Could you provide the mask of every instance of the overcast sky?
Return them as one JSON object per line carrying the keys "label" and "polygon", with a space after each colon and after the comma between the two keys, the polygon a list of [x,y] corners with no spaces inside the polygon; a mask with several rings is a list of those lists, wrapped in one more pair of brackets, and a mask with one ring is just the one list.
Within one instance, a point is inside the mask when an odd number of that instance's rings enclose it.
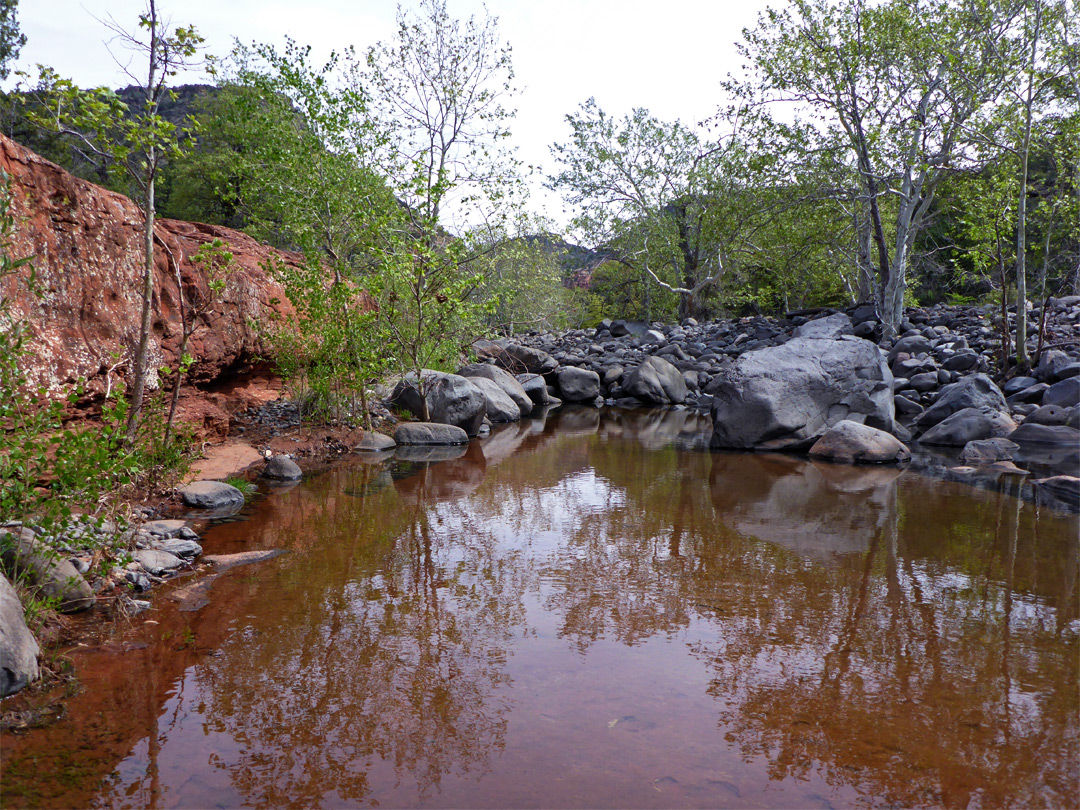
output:
{"label": "overcast sky", "polygon": [[[511,44],[518,86],[524,89],[515,102],[518,112],[513,128],[519,159],[554,171],[548,145],[568,138],[569,128],[563,117],[592,95],[608,114],[619,115],[641,106],[662,118],[697,122],[713,114],[722,101],[718,82],[740,66],[734,44],[745,26],[752,26],[767,0],[488,0],[486,9],[498,19],[502,37]],[[194,24],[206,39],[209,53],[225,55],[234,40],[280,43],[286,34],[320,54],[352,44],[362,53],[370,44],[393,37],[397,3],[390,0],[159,0],[159,10],[176,24]],[[83,86],[130,84],[104,44],[108,33],[96,19],[110,16],[130,30],[144,6],[143,0],[21,0],[18,20],[28,39],[17,67],[44,63]],[[562,223],[560,200],[542,191],[534,181],[533,209]],[[447,0],[448,11],[453,17],[483,16],[484,4],[475,0]],[[177,78],[177,84],[204,81],[205,77],[195,74]],[[419,3],[406,1],[400,5],[413,8]]]}

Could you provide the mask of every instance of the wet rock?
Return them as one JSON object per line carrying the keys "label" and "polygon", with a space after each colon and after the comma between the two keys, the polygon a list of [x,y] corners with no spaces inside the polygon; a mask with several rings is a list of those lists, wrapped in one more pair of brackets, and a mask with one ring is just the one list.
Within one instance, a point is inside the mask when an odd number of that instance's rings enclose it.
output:
{"label": "wet rock", "polygon": [[93,590],[70,561],[58,558],[56,552],[38,541],[33,531],[25,528],[0,528],[0,551],[6,570],[14,572],[25,580],[43,598],[57,603],[57,610],[63,613],[77,612],[88,609],[96,603],[96,597]]}
{"label": "wet rock", "polygon": [[624,392],[646,403],[661,405],[677,404],[684,402],[687,396],[687,383],[679,369],[661,357],[652,356],[645,359],[638,367],[626,372],[622,385]]}
{"label": "wet rock", "polygon": [[1015,451],[1019,450],[1019,445],[1004,437],[981,439],[971,441],[966,444],[960,454],[960,459],[963,463],[975,466],[1013,460]]}
{"label": "wet rock", "polygon": [[180,488],[179,492],[183,501],[186,505],[194,508],[218,511],[239,510],[244,504],[244,495],[237,488],[224,482],[214,481],[197,481]]}
{"label": "wet rock", "polygon": [[396,443],[390,436],[372,431],[368,431],[354,450],[360,452],[380,452],[390,450],[396,447]]}
{"label": "wet rock", "polygon": [[184,565],[184,560],[174,554],[158,549],[142,549],[136,551],[133,556],[134,560],[148,573],[157,576],[180,567]]}
{"label": "wet rock", "polygon": [[220,571],[239,565],[249,564],[269,560],[286,553],[284,550],[275,550],[271,549],[227,554],[207,555],[202,558],[202,562],[210,564]]}
{"label": "wet rock", "polygon": [[39,646],[25,623],[24,610],[18,595],[6,577],[0,573],[0,697],[5,697],[22,689],[40,676],[38,663]]}
{"label": "wet rock", "polygon": [[1015,422],[1006,414],[991,408],[964,408],[949,416],[926,431],[919,439],[920,444],[934,445],[957,446],[962,447],[975,440],[1009,436],[1016,428]]}
{"label": "wet rock", "polygon": [[407,422],[398,425],[394,433],[394,440],[399,445],[443,445],[466,444],[469,439],[468,434],[461,428],[453,425],[437,423]]}
{"label": "wet rock", "polygon": [[827,430],[810,449],[809,454],[811,458],[851,464],[866,463],[893,463],[909,460],[911,456],[910,450],[903,443],[887,432],[848,420],[842,420]]}
{"label": "wet rock", "polygon": [[979,373],[968,376],[942,388],[936,401],[922,414],[916,418],[915,425],[925,431],[955,413],[966,408],[987,408],[1004,413],[1008,413],[1008,407],[1001,391],[987,375]]}
{"label": "wet rock", "polygon": [[795,338],[780,346],[745,353],[721,375],[719,384],[713,387],[712,417],[715,426],[710,446],[717,448],[751,449],[800,449],[809,447],[830,427],[847,418],[889,431],[894,428],[893,378],[877,345],[859,338],[845,337],[835,340]]}
{"label": "wet rock", "polygon": [[273,480],[286,481],[296,481],[301,479],[303,474],[301,469],[292,459],[285,455],[275,455],[266,461],[265,465],[260,474],[261,477]]}
{"label": "wet rock", "polygon": [[559,368],[556,373],[559,389],[563,400],[570,402],[590,402],[600,395],[600,376],[594,371],[566,366]]}

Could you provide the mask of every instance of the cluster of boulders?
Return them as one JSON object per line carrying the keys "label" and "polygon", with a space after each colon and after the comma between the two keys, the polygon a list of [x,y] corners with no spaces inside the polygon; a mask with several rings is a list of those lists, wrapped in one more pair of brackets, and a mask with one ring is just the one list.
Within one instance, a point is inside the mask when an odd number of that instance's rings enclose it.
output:
{"label": "cluster of boulders", "polygon": [[[963,465],[997,465],[997,471],[1023,472],[1013,461],[1051,473],[1065,471],[1073,480],[1080,464],[1080,295],[1049,300],[1046,316],[1048,343],[1031,375],[995,381],[1001,353],[1000,314],[989,308],[944,305],[909,309],[896,338],[884,339],[872,305],[799,314],[784,318],[754,317],[701,323],[689,318],[677,326],[606,320],[596,328],[554,333],[534,333],[475,345],[480,362],[464,366],[455,374],[427,370],[399,378],[386,400],[424,422],[398,426],[398,444],[450,444],[466,442],[491,423],[517,420],[539,406],[569,402],[593,405],[688,407],[709,411],[713,420],[712,448],[802,451],[818,458],[852,462],[897,462],[911,458],[909,444],[962,449]],[[1054,486],[1080,508],[1080,488],[1057,480]],[[1030,319],[1037,324],[1044,313],[1034,310]]]}

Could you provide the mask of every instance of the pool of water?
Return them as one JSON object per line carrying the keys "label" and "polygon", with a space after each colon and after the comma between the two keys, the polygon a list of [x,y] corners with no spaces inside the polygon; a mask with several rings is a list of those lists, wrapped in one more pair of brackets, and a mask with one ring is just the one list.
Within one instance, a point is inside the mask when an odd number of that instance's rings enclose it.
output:
{"label": "pool of water", "polygon": [[910,471],[817,464],[786,456],[708,453],[708,421],[685,412],[573,411],[501,427],[454,458],[433,463],[421,455],[374,463],[352,460],[265,498],[247,520],[212,527],[203,545],[210,554],[276,548],[289,553],[199,582],[185,579],[154,595],[154,609],[71,654],[83,683],[60,722],[24,735],[3,735],[2,805],[72,807],[940,807],[1075,807],[1080,805],[1078,519],[1015,498],[1012,478],[989,490],[926,478]]}

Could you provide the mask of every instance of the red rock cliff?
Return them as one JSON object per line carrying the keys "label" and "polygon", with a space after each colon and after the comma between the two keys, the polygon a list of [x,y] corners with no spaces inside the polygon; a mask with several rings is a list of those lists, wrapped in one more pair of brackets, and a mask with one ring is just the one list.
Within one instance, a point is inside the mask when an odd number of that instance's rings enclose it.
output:
{"label": "red rock cliff", "polygon": [[[30,373],[55,393],[83,378],[92,394],[103,392],[108,369],[119,363],[114,375],[129,372],[130,360],[138,343],[141,306],[140,294],[143,259],[141,210],[131,199],[74,176],[0,134],[0,168],[10,176],[15,220],[13,256],[33,256],[43,297],[34,297],[18,279],[0,280],[0,294],[13,302],[16,317],[26,317],[32,325],[32,348],[38,360]],[[202,270],[190,260],[202,244],[218,237],[234,255],[237,268],[191,338],[188,351],[197,359],[188,379],[197,385],[224,381],[254,365],[265,350],[263,331],[273,314],[287,315],[293,312],[281,287],[260,266],[273,259],[294,265],[302,257],[268,248],[241,232],[222,227],[162,219],[157,222],[151,367],[174,363],[182,332],[176,280],[169,258],[170,252],[178,263],[188,301],[206,294],[207,280]],[[155,373],[150,385],[159,384]]]}

